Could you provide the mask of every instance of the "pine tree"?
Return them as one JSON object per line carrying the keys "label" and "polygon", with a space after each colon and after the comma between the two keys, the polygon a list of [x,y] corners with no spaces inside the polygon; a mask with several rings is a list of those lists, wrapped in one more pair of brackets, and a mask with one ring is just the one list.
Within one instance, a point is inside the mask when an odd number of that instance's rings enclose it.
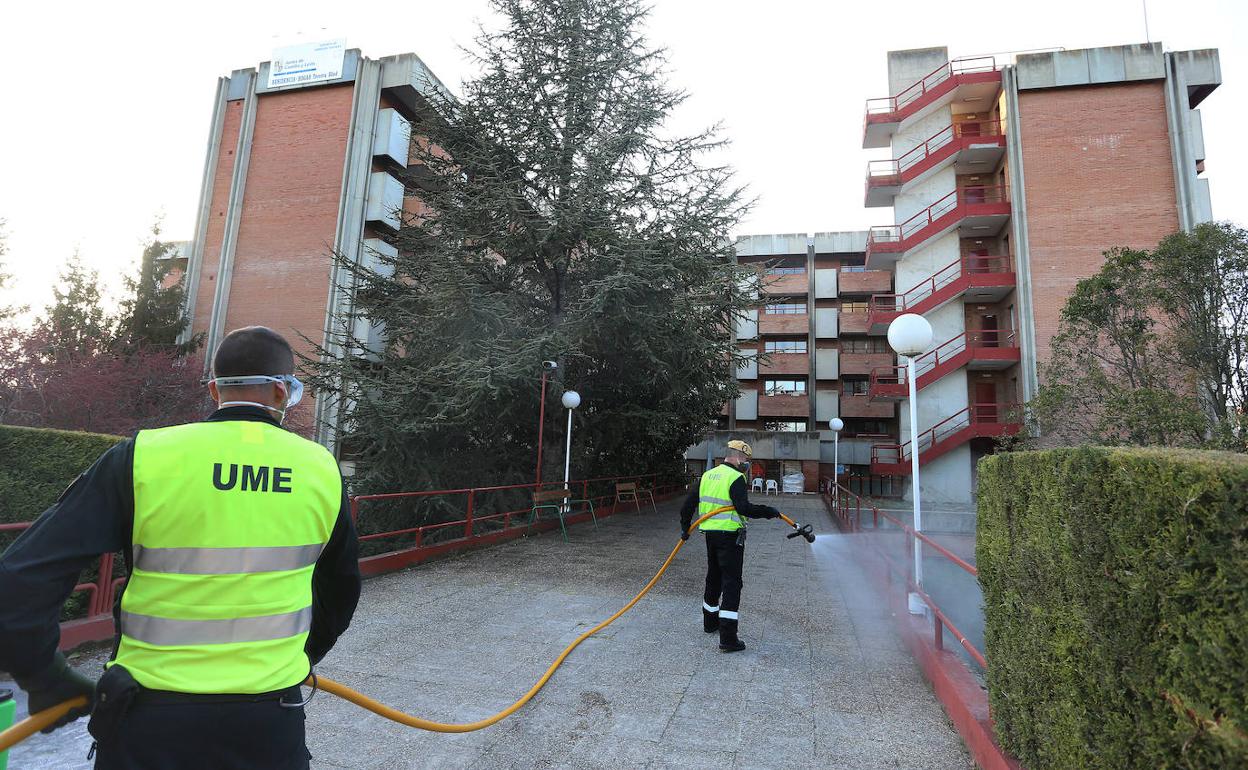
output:
{"label": "pine tree", "polygon": [[67,262],[53,289],[54,300],[38,323],[48,344],[47,355],[59,361],[70,360],[90,355],[109,346],[113,338],[111,326],[101,303],[98,272],[83,266],[79,255],[76,251]]}
{"label": "pine tree", "polygon": [[[150,239],[145,246],[137,275],[126,278],[125,285],[128,296],[123,300],[118,320],[117,343],[126,352],[149,346],[173,348],[186,325],[184,276],[178,276],[177,281],[169,281],[174,267],[170,257],[175,245],[160,240],[160,228],[158,224],[153,226]],[[199,346],[200,339],[195,338],[176,348],[180,354],[188,352]]]}
{"label": "pine tree", "polygon": [[546,404],[546,479],[561,474],[564,413],[558,403],[563,388],[578,390],[585,400],[575,415],[574,476],[637,474],[679,468],[679,457],[737,392],[731,328],[758,296],[733,262],[729,234],[746,205],[729,169],[702,162],[723,145],[714,128],[692,136],[670,136],[664,121],[687,97],[665,83],[664,58],[642,35],[647,11],[637,0],[493,0],[503,29],[479,33],[476,60],[484,74],[464,86],[462,100],[435,93],[430,104],[435,117],[417,126],[407,190],[423,203],[394,239],[400,256],[371,260],[380,270],[341,261],[357,287],[356,315],[387,330],[388,340],[374,362],[332,361],[319,367],[316,385],[350,405],[348,450],[357,456],[361,488],[387,489],[532,480],[542,360],[560,363]]}

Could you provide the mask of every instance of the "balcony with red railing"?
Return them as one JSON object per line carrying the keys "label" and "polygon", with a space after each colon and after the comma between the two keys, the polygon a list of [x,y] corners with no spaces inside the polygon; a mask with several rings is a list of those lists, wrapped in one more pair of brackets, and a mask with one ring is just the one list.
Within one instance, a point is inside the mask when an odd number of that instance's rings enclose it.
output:
{"label": "balcony with red railing", "polygon": [[[918,440],[920,466],[930,462],[975,438],[996,438],[1015,435],[1021,430],[1021,408],[1016,404],[979,403],[974,404],[943,420],[919,435]],[[871,474],[890,475],[905,475],[911,472],[911,441],[900,444],[878,444],[873,446],[870,467]]]}
{"label": "balcony with red railing", "polygon": [[894,262],[912,250],[933,239],[958,228],[964,237],[990,237],[999,233],[1009,218],[1011,210],[1007,186],[968,186],[954,190],[900,224],[874,227],[869,231],[866,246],[866,259],[869,266],[878,267],[883,263]]}
{"label": "balcony with red railing", "polygon": [[1005,152],[1006,141],[1003,121],[968,121],[947,126],[896,159],[870,161],[867,170],[865,194],[865,207],[891,206],[896,195],[939,170],[952,164],[960,174],[989,172],[995,170]]}
{"label": "balcony with red railing", "polygon": [[873,294],[869,308],[869,332],[875,334],[886,333],[888,325],[898,316],[904,313],[924,314],[933,311],[962,296],[976,302],[991,303],[1001,301],[1016,285],[1016,276],[1010,256],[965,256],[943,268],[901,294]]}
{"label": "balcony with red railing", "polygon": [[907,121],[911,121],[929,113],[938,107],[957,101],[972,100],[986,104],[1000,90],[1001,72],[992,56],[951,60],[894,96],[870,99],[866,103],[863,142],[864,149],[888,146],[890,137]]}
{"label": "balcony with red railing", "polygon": [[[1022,360],[1014,330],[980,330],[962,333],[946,341],[916,359],[916,388],[920,390],[952,372],[965,367],[977,370],[1006,369]],[[868,394],[872,400],[900,400],[908,397],[907,369],[905,365],[874,368],[870,375]]]}

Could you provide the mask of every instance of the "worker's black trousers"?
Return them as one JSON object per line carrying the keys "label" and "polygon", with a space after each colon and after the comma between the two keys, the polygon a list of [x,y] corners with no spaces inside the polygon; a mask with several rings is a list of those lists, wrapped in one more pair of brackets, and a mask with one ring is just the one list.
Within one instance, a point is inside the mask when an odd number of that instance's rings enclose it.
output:
{"label": "worker's black trousers", "polygon": [[705,606],[718,608],[721,618],[725,617],[724,612],[731,613],[728,617],[734,620],[739,607],[742,585],[742,575],[744,555],[744,545],[738,545],[738,531],[715,531],[705,531],[708,565],[704,595]]}
{"label": "worker's black trousers", "polygon": [[99,743],[97,750],[95,770],[217,770],[230,769],[307,770],[311,757],[305,745],[305,717],[303,708],[282,708],[276,699],[257,702],[202,703],[134,703],[121,721],[115,739]]}

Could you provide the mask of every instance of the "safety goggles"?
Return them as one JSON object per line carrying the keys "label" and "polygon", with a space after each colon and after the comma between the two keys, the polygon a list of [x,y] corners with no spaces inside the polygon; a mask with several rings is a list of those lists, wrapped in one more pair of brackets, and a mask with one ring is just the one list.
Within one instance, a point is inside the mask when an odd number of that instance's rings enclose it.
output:
{"label": "safety goggles", "polygon": [[236,386],[262,385],[268,383],[281,383],[286,386],[287,394],[286,408],[292,407],[300,402],[303,392],[303,384],[292,374],[271,376],[267,375],[253,375],[218,377],[213,380],[218,388]]}

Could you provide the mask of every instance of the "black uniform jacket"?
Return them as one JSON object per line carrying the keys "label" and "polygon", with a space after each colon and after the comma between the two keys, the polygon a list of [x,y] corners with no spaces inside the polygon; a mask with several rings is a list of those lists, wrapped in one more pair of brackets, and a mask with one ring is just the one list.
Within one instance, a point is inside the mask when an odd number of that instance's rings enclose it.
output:
{"label": "black uniform jacket", "polygon": [[[59,618],[61,609],[85,566],[102,553],[122,551],[131,565],[131,540],[134,513],[133,482],[134,439],[116,445],[101,456],[0,557],[0,669],[21,678],[35,675],[50,665],[60,639]],[[358,564],[358,542],[345,487],[334,531],[312,571],[313,617],[305,648],[312,664],[320,661],[350,624],[359,596],[361,580]],[[207,421],[244,420],[277,423],[260,407],[235,406],[217,410]],[[120,594],[113,612],[117,617]]]}
{"label": "black uniform jacket", "polygon": [[[748,499],[748,489],[746,480],[743,475],[732,483],[729,490],[729,498],[738,514],[747,518],[774,518],[777,514],[777,510],[769,506],[753,504]],[[700,478],[698,483],[693,486],[681,509],[681,532],[687,531],[691,525],[700,500]]]}

